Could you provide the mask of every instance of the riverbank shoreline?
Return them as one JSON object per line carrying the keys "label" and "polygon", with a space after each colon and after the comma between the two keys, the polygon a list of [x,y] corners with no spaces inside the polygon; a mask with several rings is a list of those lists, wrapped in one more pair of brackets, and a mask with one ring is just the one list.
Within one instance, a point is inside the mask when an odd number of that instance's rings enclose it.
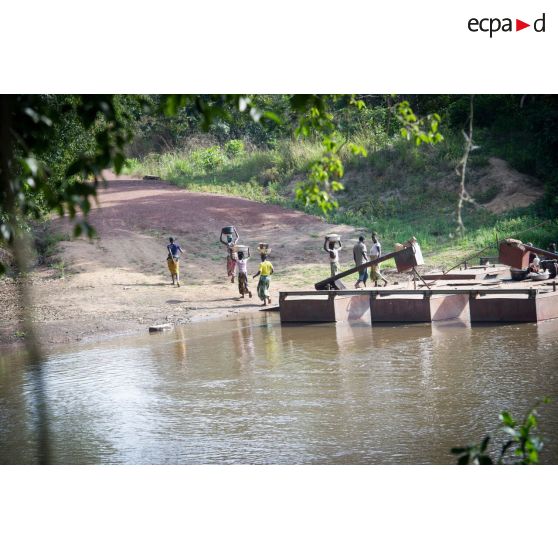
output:
{"label": "riverbank shoreline", "polygon": [[[318,218],[294,210],[233,197],[187,191],[164,182],[109,177],[108,188],[99,191],[98,206],[90,210],[89,221],[99,234],[95,240],[71,239],[73,223],[66,219],[53,218],[48,225],[49,234],[63,239],[56,244],[56,253],[50,261],[33,269],[28,277],[31,288],[33,321],[40,343],[46,346],[140,333],[156,323],[180,324],[223,318],[260,309],[262,305],[256,293],[257,280],[251,277],[258,270],[257,243],[266,242],[272,246],[271,260],[276,270],[271,283],[272,303],[278,303],[278,291],[311,288],[316,281],[329,276],[329,262],[322,246],[325,234],[334,232],[342,235],[347,247],[340,254],[344,269],[352,265],[351,239],[358,237],[359,231],[344,225],[331,225]],[[248,265],[249,285],[254,298],[240,299],[237,285],[227,278],[225,264],[226,251],[219,241],[221,227],[232,222],[238,228],[242,243],[252,246],[252,257]],[[0,347],[21,346],[25,340],[25,333],[20,321],[21,308],[18,304],[17,286],[13,278],[0,278]],[[181,287],[172,287],[166,264],[166,246],[169,236],[175,237],[185,252],[181,265]]]}

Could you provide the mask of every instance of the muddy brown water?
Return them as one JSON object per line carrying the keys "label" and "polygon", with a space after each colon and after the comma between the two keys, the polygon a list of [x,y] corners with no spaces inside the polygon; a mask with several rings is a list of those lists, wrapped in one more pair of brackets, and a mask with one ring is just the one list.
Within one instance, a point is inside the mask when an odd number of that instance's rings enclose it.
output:
{"label": "muddy brown water", "polygon": [[[537,324],[474,327],[459,323],[371,327],[362,323],[281,326],[277,315],[260,313],[231,320],[193,324],[168,333],[119,338],[93,344],[78,344],[49,352],[43,371],[52,463],[74,464],[439,464],[455,462],[449,451],[452,446],[480,441],[484,434],[498,430],[498,412],[506,408],[519,417],[538,399],[553,395],[556,402],[540,408],[540,430],[547,443],[541,455],[543,463],[558,463],[558,320]],[[0,463],[34,463],[37,455],[34,380],[21,352],[4,352],[0,357]]]}

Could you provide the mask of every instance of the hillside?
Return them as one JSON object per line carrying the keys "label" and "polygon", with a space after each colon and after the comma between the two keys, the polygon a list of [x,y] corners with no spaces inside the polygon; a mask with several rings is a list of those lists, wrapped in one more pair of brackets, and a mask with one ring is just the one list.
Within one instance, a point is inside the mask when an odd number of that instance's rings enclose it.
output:
{"label": "hillside", "polygon": [[[470,251],[477,250],[494,241],[495,236],[519,236],[528,229],[528,240],[543,246],[558,236],[556,222],[539,227],[546,219],[537,209],[544,194],[544,184],[535,177],[520,172],[501,158],[480,153],[471,157],[467,180],[468,189],[478,203],[465,205],[464,219],[467,230],[463,239],[456,236],[456,210],[459,182],[455,170],[460,154],[459,138],[451,136],[440,146],[417,149],[402,140],[378,149],[369,149],[369,157],[359,158],[343,153],[346,172],[343,181],[345,188],[338,196],[339,210],[329,216],[329,220],[339,224],[350,225],[369,232],[378,231],[387,247],[414,234],[437,264],[449,263]],[[244,197],[253,200],[301,209],[317,215],[315,210],[299,206],[293,198],[297,182],[303,179],[308,163],[320,153],[320,147],[309,142],[284,141],[273,149],[243,149],[237,153],[227,153],[227,145],[215,145],[162,154],[151,154],[141,160],[133,159],[128,162],[128,170],[137,176],[153,174],[189,190],[211,192]]]}
{"label": "hillside", "polygon": [[[558,119],[558,104],[554,96],[475,95],[474,149],[468,161],[466,185],[476,203],[467,203],[463,210],[464,234],[457,234],[456,212],[459,180],[455,170],[463,154],[464,139],[461,131],[470,117],[471,96],[407,96],[418,115],[436,115],[444,141],[417,146],[402,136],[393,95],[361,95],[362,110],[347,105],[348,96],[317,99],[322,121],[306,126],[306,134],[295,133],[308,114],[296,111],[297,95],[254,96],[257,105],[282,115],[282,121],[264,125],[254,121],[246,111],[226,110],[223,118],[204,127],[205,114],[188,102],[170,115],[147,107],[132,95],[110,99],[116,116],[96,116],[95,125],[105,135],[120,131],[109,143],[98,142],[81,111],[92,99],[52,97],[31,98],[32,105],[59,116],[53,129],[43,130],[36,149],[49,173],[27,178],[42,187],[24,190],[24,230],[33,229],[33,222],[41,222],[35,240],[40,256],[32,274],[39,324],[59,332],[58,340],[141,327],[145,320],[179,320],[221,315],[238,310],[234,286],[224,280],[223,252],[216,239],[221,226],[234,222],[247,242],[269,241],[274,246],[273,257],[278,266],[273,288],[309,287],[328,272],[322,249],[323,234],[336,228],[348,245],[359,235],[378,231],[385,252],[413,235],[419,240],[428,266],[448,269],[485,247],[495,253],[498,239],[511,236],[542,247],[558,239],[558,146],[555,132]],[[339,158],[344,167],[344,189],[336,194],[340,207],[325,218],[315,206],[301,207],[294,194],[312,164],[322,160],[324,140],[319,131],[324,121],[334,126]],[[167,299],[166,273],[160,252],[170,234],[188,244],[188,293]],[[162,181],[110,180],[109,191],[97,190],[101,210],[90,203],[91,184],[82,182],[105,169],[108,160],[119,169],[128,156],[123,172],[137,178],[147,174],[159,176]],[[72,238],[72,226],[52,217],[53,213],[86,213],[91,205],[90,220],[101,236],[95,244]],[[13,340],[16,308],[12,269],[0,288],[2,321]],[[0,248],[0,262],[11,263],[5,243]],[[346,269],[352,258],[346,249],[341,260]],[[203,98],[218,107],[221,98]],[[0,206],[0,224],[7,218]],[[76,318],[77,308],[86,325]],[[254,301],[243,301],[246,310]]]}

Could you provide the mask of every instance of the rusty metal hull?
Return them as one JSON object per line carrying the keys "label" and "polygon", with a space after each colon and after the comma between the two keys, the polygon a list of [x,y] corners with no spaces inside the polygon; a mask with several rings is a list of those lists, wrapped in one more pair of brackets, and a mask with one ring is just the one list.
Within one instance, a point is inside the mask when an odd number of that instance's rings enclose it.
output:
{"label": "rusty metal hull", "polygon": [[538,322],[558,318],[558,293],[541,294],[535,298],[525,298],[517,297],[512,295],[506,296],[502,293],[497,296],[489,296],[474,298],[469,301],[470,314],[471,323],[480,322]]}
{"label": "rusty metal hull", "polygon": [[327,295],[316,297],[293,297],[285,298],[280,301],[280,316],[282,322],[300,322],[304,323],[323,322],[336,322],[358,320],[370,320],[370,312],[369,295],[365,294],[360,295],[337,296],[335,297]]}
{"label": "rusty metal hull", "polygon": [[455,319],[467,321],[469,317],[469,311],[468,306],[469,296],[465,294],[458,294],[454,295],[435,295],[428,297],[402,297],[396,296],[383,298],[379,297],[370,299],[371,323],[382,322],[400,322],[404,323],[419,322],[428,322]]}
{"label": "rusty metal hull", "polygon": [[460,289],[454,288],[439,288],[435,290],[383,289],[343,291],[305,291],[281,292],[279,298],[281,318],[282,322],[337,322],[355,320],[366,320],[375,324],[393,322],[405,323],[420,322],[426,323],[447,320],[455,320],[477,322],[538,322],[558,318],[558,291],[554,290],[557,286],[553,283],[536,287],[522,288],[507,287],[471,288]]}

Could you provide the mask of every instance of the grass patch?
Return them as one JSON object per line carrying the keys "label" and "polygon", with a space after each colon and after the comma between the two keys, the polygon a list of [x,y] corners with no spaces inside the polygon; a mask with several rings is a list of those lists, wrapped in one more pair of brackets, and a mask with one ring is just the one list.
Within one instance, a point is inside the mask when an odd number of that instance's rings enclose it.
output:
{"label": "grass patch", "polygon": [[58,244],[63,241],[71,241],[71,237],[68,233],[53,232],[49,223],[45,222],[43,223],[37,223],[32,227],[35,248],[37,255],[37,260],[40,265],[49,265],[56,261],[56,257],[60,250]]}
{"label": "grass patch", "polygon": [[50,266],[58,272],[58,278],[63,279],[66,277],[67,269],[66,263],[64,260],[60,260],[54,263]]}
{"label": "grass patch", "polygon": [[[487,246],[493,246],[485,255],[496,253],[496,242],[510,235],[543,247],[558,239],[558,220],[544,221],[542,208],[532,207],[498,216],[486,210],[466,206],[463,213],[466,233],[462,238],[456,234],[456,213],[458,182],[454,169],[462,153],[463,140],[459,134],[446,134],[446,141],[434,148],[417,149],[407,142],[395,137],[379,137],[362,133],[356,140],[367,147],[369,154],[367,158],[354,157],[346,150],[341,153],[345,165],[344,190],[339,196],[340,210],[327,218],[330,223],[351,225],[365,232],[368,240],[372,231],[379,232],[385,252],[391,250],[394,244],[416,236],[429,263],[448,266]],[[303,177],[309,164],[321,155],[321,146],[314,141],[280,141],[273,149],[246,149],[242,142],[230,147],[217,145],[186,151],[150,155],[141,160],[129,159],[125,171],[136,175],[153,174],[191,191],[218,193],[302,210],[321,217],[316,209],[300,207],[294,200],[293,189],[298,177]],[[489,154],[473,152],[470,159],[470,181],[474,182],[475,174],[488,164]],[[497,186],[474,193],[480,203],[487,203],[499,193]]]}

